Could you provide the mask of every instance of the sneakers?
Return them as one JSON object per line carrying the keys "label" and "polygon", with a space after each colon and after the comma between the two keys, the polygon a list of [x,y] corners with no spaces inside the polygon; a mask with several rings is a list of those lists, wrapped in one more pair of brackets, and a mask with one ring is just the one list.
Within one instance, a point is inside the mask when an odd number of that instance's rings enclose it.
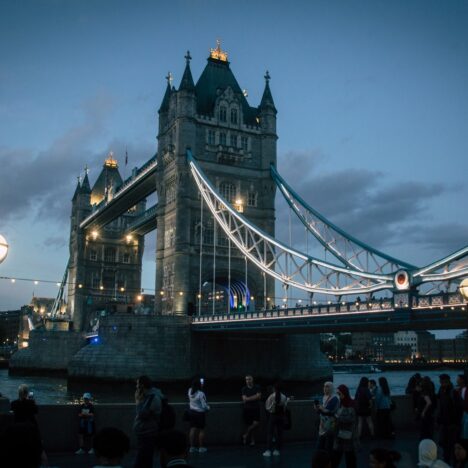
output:
{"label": "sneakers", "polygon": [[75,453],[76,455],[80,455],[85,454],[85,451],[81,448],[79,448]]}
{"label": "sneakers", "polygon": [[91,455],[95,453],[93,448],[92,448],[88,451],[88,455],[89,454]]}
{"label": "sneakers", "polygon": [[273,452],[273,456],[278,456],[280,455],[280,451],[278,450],[274,450]]}
{"label": "sneakers", "polygon": [[198,451],[199,453],[203,453],[207,452],[207,448],[205,447],[199,447]]}
{"label": "sneakers", "polygon": [[195,447],[190,447],[189,452],[190,453],[194,453],[198,452],[197,448]]}
{"label": "sneakers", "polygon": [[272,453],[270,450],[266,450],[263,454],[264,457],[271,457]]}

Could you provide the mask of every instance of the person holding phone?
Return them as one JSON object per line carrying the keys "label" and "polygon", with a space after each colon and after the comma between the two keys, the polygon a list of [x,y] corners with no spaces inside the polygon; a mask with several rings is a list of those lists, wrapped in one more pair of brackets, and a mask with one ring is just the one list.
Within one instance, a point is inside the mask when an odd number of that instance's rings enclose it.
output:
{"label": "person holding phone", "polygon": [[95,453],[92,447],[92,439],[94,435],[95,430],[94,421],[94,406],[91,402],[91,394],[87,392],[83,394],[83,402],[80,406],[79,415],[78,413],[79,421],[79,449],[75,453],[79,455],[86,453],[86,442],[90,447],[87,453],[91,454]]}
{"label": "person holding phone", "polygon": [[189,434],[190,448],[189,452],[192,453],[196,452],[203,453],[207,451],[207,449],[204,445],[206,420],[205,417],[206,412],[210,410],[210,408],[207,402],[205,393],[203,392],[204,378],[197,378],[192,381],[191,386],[188,391],[189,407],[189,416],[190,430]]}

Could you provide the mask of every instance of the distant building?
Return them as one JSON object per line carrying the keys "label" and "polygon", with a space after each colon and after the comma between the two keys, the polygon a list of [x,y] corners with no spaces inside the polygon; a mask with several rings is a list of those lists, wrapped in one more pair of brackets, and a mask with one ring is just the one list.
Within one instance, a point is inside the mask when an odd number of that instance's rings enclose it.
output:
{"label": "distant building", "polygon": [[402,346],[410,346],[412,355],[416,355],[418,351],[418,337],[415,331],[399,331],[394,334],[394,344]]}
{"label": "distant building", "polygon": [[18,336],[20,327],[20,323],[22,316],[22,310],[10,310],[8,311],[0,311],[0,347],[5,348],[16,347],[18,340]]}

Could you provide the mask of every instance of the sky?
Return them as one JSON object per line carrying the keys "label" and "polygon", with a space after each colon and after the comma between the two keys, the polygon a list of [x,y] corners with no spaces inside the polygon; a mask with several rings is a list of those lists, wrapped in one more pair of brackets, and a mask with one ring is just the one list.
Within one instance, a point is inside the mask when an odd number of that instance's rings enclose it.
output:
{"label": "sky", "polygon": [[[422,266],[468,244],[467,190],[468,158],[468,5],[467,1],[356,1],[225,1],[197,0],[154,1],[85,0],[4,0],[0,2],[0,232],[10,243],[9,257],[0,265],[0,275],[61,281],[68,258],[69,217],[76,180],[87,164],[92,184],[110,150],[120,162],[123,176],[150,158],[157,150],[157,113],[166,85],[165,77],[170,70],[178,87],[184,67],[186,51],[190,49],[192,73],[196,82],[205,65],[210,50],[219,38],[240,86],[248,91],[249,104],[258,106],[263,91],[265,70],[271,73],[270,85],[278,112],[278,170],[312,206],[353,235],[394,256]],[[0,310],[14,309],[29,302],[32,296],[55,296],[58,287],[52,284],[0,280]],[[155,232],[147,236],[142,286],[148,290],[154,288]],[[287,213],[278,200],[278,222],[280,235],[286,221],[280,218]],[[130,158],[128,168],[123,165],[126,147]]]}

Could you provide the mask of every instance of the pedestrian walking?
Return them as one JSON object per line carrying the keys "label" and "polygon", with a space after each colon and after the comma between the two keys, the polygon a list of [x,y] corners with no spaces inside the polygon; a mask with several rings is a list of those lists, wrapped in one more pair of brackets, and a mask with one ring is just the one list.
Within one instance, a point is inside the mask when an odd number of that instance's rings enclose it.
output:
{"label": "pedestrian walking", "polygon": [[376,390],[376,395],[375,399],[376,405],[376,423],[379,436],[385,439],[389,439],[394,438],[394,434],[393,425],[391,419],[391,407],[392,403],[391,398],[391,394],[387,379],[383,377],[378,378],[379,384]]}
{"label": "pedestrian walking", "polygon": [[254,384],[254,380],[251,375],[247,375],[245,378],[246,385],[242,389],[241,393],[244,406],[243,413],[244,422],[247,428],[245,433],[242,436],[242,441],[245,446],[248,442],[250,437],[250,445],[255,446],[255,436],[254,434],[260,423],[260,412],[261,390],[259,385]]}
{"label": "pedestrian walking", "polygon": [[443,451],[443,457],[445,462],[450,464],[454,458],[453,449],[455,441],[459,438],[461,418],[461,400],[459,395],[454,388],[451,382],[449,374],[441,374],[439,377],[440,386],[437,397],[438,401],[438,409],[436,419],[439,432],[439,443]]}
{"label": "pedestrian walking", "polygon": [[420,440],[427,439],[433,439],[434,431],[434,415],[436,404],[436,398],[434,390],[434,383],[426,376],[421,380],[420,387],[420,392],[418,408],[418,412],[420,423]]}
{"label": "pedestrian walking", "polygon": [[371,392],[369,388],[369,379],[366,377],[362,377],[359,384],[355,394],[355,407],[358,420],[358,438],[361,438],[363,425],[365,421],[373,438],[375,434],[374,431],[374,427],[371,415],[372,409],[372,396]]}
{"label": "pedestrian walking", "polygon": [[336,425],[332,456],[332,464],[333,468],[338,468],[344,453],[347,468],[356,468],[357,464],[356,459],[356,450],[358,442],[356,423],[356,413],[354,407],[354,403],[350,396],[348,387],[344,385],[339,385],[337,389],[337,394],[340,400],[340,407],[336,413]]}
{"label": "pedestrian walking", "polygon": [[320,404],[318,400],[315,400],[314,405],[320,419],[318,433],[317,450],[324,450],[328,452],[332,451],[335,432],[336,420],[335,416],[339,406],[339,399],[335,392],[333,382],[324,382],[322,404]]}
{"label": "pedestrian walking", "polygon": [[94,452],[92,441],[93,436],[95,431],[94,418],[95,413],[94,406],[91,402],[91,393],[87,392],[82,395],[83,402],[80,406],[78,415],[79,421],[79,433],[78,437],[79,441],[79,448],[74,454],[80,455],[86,453],[93,454]]}
{"label": "pedestrian walking", "polygon": [[268,415],[267,428],[267,449],[263,454],[264,457],[279,456],[282,445],[282,441],[286,408],[289,399],[281,392],[281,385],[278,381],[274,386],[274,391],[269,396],[266,401],[265,406]]}
{"label": "pedestrian walking", "polygon": [[189,448],[190,453],[198,452],[204,454],[207,450],[205,443],[206,411],[207,412],[211,409],[207,402],[206,396],[203,390],[203,379],[195,378],[192,382],[188,391],[189,407],[189,419],[190,429],[189,433],[190,449]]}
{"label": "pedestrian walking", "polygon": [[157,388],[152,386],[151,379],[145,375],[139,377],[136,382],[135,400],[136,404],[136,414],[134,422],[133,429],[137,439],[137,453],[134,468],[152,468],[155,445],[155,441],[159,427],[159,420],[162,408],[162,400],[164,397],[161,391]]}

